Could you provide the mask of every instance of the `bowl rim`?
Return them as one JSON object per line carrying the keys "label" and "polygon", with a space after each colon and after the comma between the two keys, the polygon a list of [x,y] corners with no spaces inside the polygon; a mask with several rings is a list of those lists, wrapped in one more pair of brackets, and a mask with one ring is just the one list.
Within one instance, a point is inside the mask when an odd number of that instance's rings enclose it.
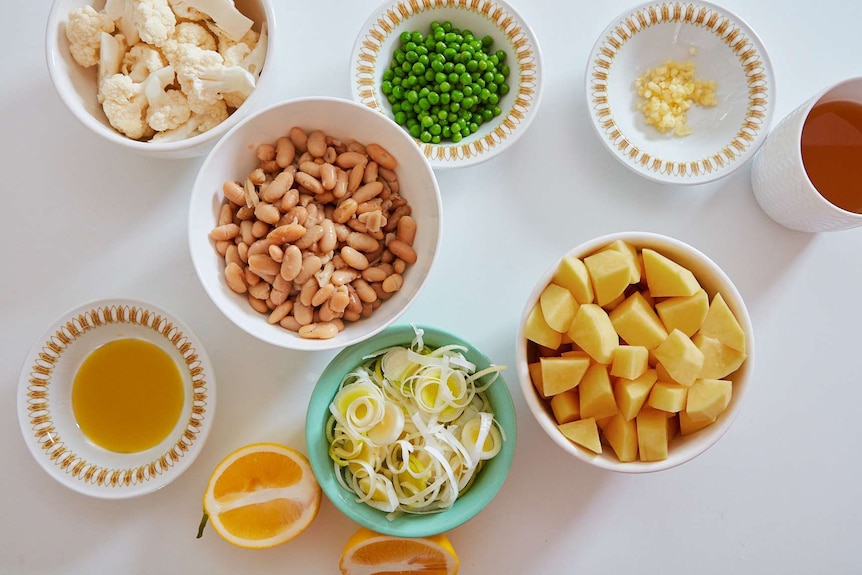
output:
{"label": "bowl rim", "polygon": [[481,491],[473,488],[457,499],[452,508],[438,513],[419,515],[404,514],[389,522],[383,512],[347,499],[352,496],[344,490],[335,479],[324,431],[329,405],[346,374],[343,366],[349,364],[351,370],[360,364],[363,356],[391,346],[409,344],[415,337],[415,329],[424,330],[423,338],[434,345],[459,344],[469,349],[464,355],[480,369],[493,364],[484,353],[464,339],[442,329],[425,325],[393,325],[375,337],[346,348],[333,358],[318,378],[308,404],[305,427],[306,447],[313,471],[324,493],[334,507],[358,524],[384,534],[405,537],[424,537],[446,532],[468,521],[483,510],[496,496],[506,479],[511,468],[517,440],[517,419],[513,399],[507,383],[501,375],[486,392],[494,404],[495,414],[506,435],[501,451],[487,463],[494,475],[485,475]]}
{"label": "bowl rim", "polygon": [[[727,8],[705,0],[648,0],[623,11],[613,18],[597,38],[587,58],[584,79],[585,95],[591,125],[604,146],[620,163],[641,176],[656,182],[688,186],[703,184],[723,178],[733,173],[749,161],[766,140],[775,106],[776,90],[772,63],[764,44],[753,28],[743,19]],[[731,141],[707,157],[692,161],[678,162],[658,158],[632,144],[619,128],[614,120],[606,94],[607,80],[614,57],[630,38],[650,26],[667,22],[687,23],[694,18],[707,20],[701,25],[721,38],[737,55],[748,79],[749,93],[748,112],[738,133]],[[665,21],[662,14],[666,8],[673,19]],[[728,28],[724,24],[730,24],[730,32],[722,36]],[[750,55],[751,50],[742,51],[747,45],[755,54]]]}
{"label": "bowl rim", "polygon": [[[528,297],[521,316],[515,341],[516,349],[516,363],[521,391],[533,417],[550,439],[566,452],[582,461],[606,470],[634,474],[649,473],[670,469],[692,460],[704,453],[724,436],[738,416],[751,385],[755,363],[755,339],[751,316],[737,287],[718,264],[692,245],[672,237],[652,232],[626,231],[605,234],[581,243],[554,260],[539,277]],[[745,384],[734,388],[732,403],[714,424],[710,425],[706,434],[701,430],[697,447],[684,456],[675,456],[672,450],[666,460],[654,462],[619,462],[613,454],[608,456],[592,454],[576,446],[559,432],[535,390],[527,368],[526,341],[524,334],[524,327],[527,317],[564,257],[572,256],[583,257],[616,240],[624,240],[638,247],[653,246],[660,252],[668,246],[688,254],[697,260],[717,278],[722,287],[718,290],[733,311],[745,333],[747,356],[743,365],[747,373]]]}
{"label": "bowl rim", "polygon": [[[265,107],[250,114],[235,125],[221,138],[207,155],[200,167],[192,187],[189,202],[190,207],[187,222],[188,245],[194,270],[199,281],[210,300],[229,321],[250,335],[262,341],[282,348],[303,351],[325,351],[359,343],[379,333],[397,321],[412,305],[425,288],[438,258],[442,233],[442,222],[443,214],[442,199],[436,176],[427,159],[416,151],[417,156],[425,167],[434,191],[434,201],[437,213],[434,242],[427,273],[405,305],[388,320],[347,341],[341,340],[337,337],[327,340],[311,340],[298,337],[285,339],[269,337],[234,321],[232,312],[223,306],[219,297],[214,294],[214,286],[204,280],[205,274],[197,251],[194,247],[200,240],[193,232],[193,223],[197,215],[194,207],[198,202],[198,196],[210,192],[202,189],[201,180],[218,152],[239,131],[259,117],[279,108],[310,103],[322,103],[352,107],[390,124],[404,137],[409,137],[395,122],[385,116],[377,114],[368,108],[351,100],[328,96],[311,96],[284,100]],[[265,317],[261,315],[260,320],[266,322]]]}
{"label": "bowl rim", "polygon": [[[28,450],[42,469],[60,484],[81,494],[103,499],[123,499],[141,496],[159,490],[174,481],[192,465],[204,447],[212,426],[217,404],[215,370],[199,337],[175,315],[149,302],[126,298],[97,299],[74,307],[55,318],[34,341],[23,363],[19,377],[16,399],[19,427]],[[191,403],[182,413],[190,413],[186,426],[170,435],[172,445],[159,457],[154,457],[148,464],[101,463],[84,459],[63,439],[63,430],[55,428],[56,423],[51,416],[50,395],[51,375],[66,350],[80,337],[93,331],[122,325],[142,327],[147,335],[155,339],[163,338],[185,359],[186,365],[177,364],[177,368],[187,367],[192,387]],[[125,455],[106,451],[109,457],[124,459]]]}
{"label": "bowl rim", "polygon": [[45,30],[45,60],[51,82],[59,98],[68,111],[82,124],[92,132],[112,143],[120,145],[141,153],[165,154],[199,148],[204,148],[220,138],[234,125],[257,107],[264,96],[260,85],[266,87],[272,82],[269,77],[274,74],[271,54],[275,54],[279,46],[276,19],[271,0],[258,0],[265,15],[267,28],[267,55],[254,89],[242,105],[219,124],[207,131],[185,139],[173,142],[151,142],[132,139],[110,127],[106,126],[97,120],[81,106],[76,105],[69,93],[75,91],[68,76],[62,72],[58,61],[63,58],[60,47],[56,40],[56,34],[62,32],[61,27],[68,15],[61,12],[60,7],[67,0],[53,0],[49,13]]}
{"label": "bowl rim", "polygon": [[352,99],[391,119],[379,102],[375,80],[378,54],[387,39],[399,26],[417,13],[439,9],[468,9],[490,18],[489,13],[494,17],[492,24],[512,42],[523,39],[528,41],[520,48],[513,48],[513,57],[523,61],[520,65],[517,98],[508,114],[500,116],[496,125],[489,134],[480,137],[473,134],[458,143],[434,144],[421,142],[410,136],[403,127],[399,126],[426,156],[434,169],[449,170],[477,165],[493,158],[516,142],[528,129],[538,112],[542,100],[544,76],[541,48],[537,36],[522,15],[505,0],[475,0],[469,4],[453,2],[449,0],[429,0],[419,3],[409,0],[384,0],[373,11],[360,28],[350,56],[350,87]]}

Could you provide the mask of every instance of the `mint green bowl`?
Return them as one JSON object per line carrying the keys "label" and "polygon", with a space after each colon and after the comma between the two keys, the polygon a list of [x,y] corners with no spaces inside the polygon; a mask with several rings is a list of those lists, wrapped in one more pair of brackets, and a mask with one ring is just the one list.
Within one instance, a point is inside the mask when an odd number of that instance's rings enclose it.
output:
{"label": "mint green bowl", "polygon": [[[501,451],[484,465],[469,489],[459,497],[451,508],[438,513],[419,515],[403,514],[392,520],[387,519],[386,514],[363,503],[358,503],[354,494],[341,487],[336,478],[333,463],[328,454],[329,445],[325,435],[325,428],[329,415],[329,406],[344,377],[362,363],[364,357],[381,349],[397,345],[409,345],[415,337],[414,328],[408,325],[392,326],[367,340],[344,349],[329,364],[320,377],[312,394],[306,416],[306,438],[308,455],[316,478],[327,497],[341,512],[360,525],[384,534],[405,537],[424,537],[446,532],[468,521],[489,504],[501,487],[511,466],[516,440],[516,417],[513,402],[507,385],[501,376],[485,393],[505,436]],[[487,357],[464,340],[450,333],[431,327],[419,326],[423,331],[426,345],[437,347],[456,343],[469,349],[464,356],[481,370],[492,364]]]}

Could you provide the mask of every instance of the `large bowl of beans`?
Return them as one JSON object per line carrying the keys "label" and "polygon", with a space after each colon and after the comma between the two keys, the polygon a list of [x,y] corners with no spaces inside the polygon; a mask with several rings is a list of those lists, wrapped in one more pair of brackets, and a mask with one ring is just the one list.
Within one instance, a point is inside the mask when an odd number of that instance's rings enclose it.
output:
{"label": "large bowl of beans", "polygon": [[395,120],[413,139],[435,169],[467,167],[488,160],[507,149],[527,131],[539,108],[543,75],[541,51],[535,34],[515,8],[503,0],[476,0],[471,2],[386,0],[370,15],[357,36],[350,61],[350,80],[353,99]]}
{"label": "large bowl of beans", "polygon": [[203,288],[219,310],[240,329],[272,345],[301,350],[338,349],[367,339],[392,323],[408,308],[424,286],[439,247],[441,207],[440,191],[430,164],[400,126],[364,106],[342,99],[315,97],[287,101],[265,108],[238,124],[216,145],[201,167],[191,195],[188,232],[192,263]]}

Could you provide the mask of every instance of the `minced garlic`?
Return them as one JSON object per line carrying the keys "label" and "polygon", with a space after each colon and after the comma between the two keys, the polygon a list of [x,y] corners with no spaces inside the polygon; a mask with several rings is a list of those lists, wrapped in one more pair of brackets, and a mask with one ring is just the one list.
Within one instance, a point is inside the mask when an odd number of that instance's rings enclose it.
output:
{"label": "minced garlic", "polygon": [[695,79],[695,67],[692,61],[679,62],[668,60],[656,69],[650,69],[634,81],[638,95],[645,100],[637,103],[637,109],[643,113],[647,125],[651,125],[663,133],[672,131],[674,135],[685,136],[692,133],[692,129],[687,123],[687,111],[693,104],[705,107],[717,105],[715,94],[716,82]]}

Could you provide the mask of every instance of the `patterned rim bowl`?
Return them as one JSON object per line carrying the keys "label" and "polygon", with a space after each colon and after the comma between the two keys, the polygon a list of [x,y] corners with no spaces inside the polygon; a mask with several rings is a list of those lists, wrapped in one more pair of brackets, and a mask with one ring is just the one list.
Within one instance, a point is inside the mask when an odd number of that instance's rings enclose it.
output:
{"label": "patterned rim bowl", "polygon": [[[25,361],[19,381],[17,402],[18,418],[25,442],[35,459],[46,472],[66,487],[83,494],[106,499],[122,499],[147,494],[163,487],[181,475],[193,462],[204,444],[212,423],[216,399],[214,371],[200,341],[190,329],[170,314],[150,304],[132,300],[115,299],[92,302],[74,309],[58,318],[34,343]],[[175,426],[163,441],[150,449],[135,453],[115,453],[97,446],[84,436],[74,417],[71,400],[74,377],[85,358],[100,345],[122,338],[137,338],[153,343],[169,355],[180,369],[184,390],[183,409]]]}
{"label": "patterned rim bowl", "polygon": [[456,143],[448,142],[433,144],[414,140],[435,169],[459,168],[474,165],[490,159],[514,143],[526,130],[536,115],[540,102],[543,77],[540,47],[532,30],[514,8],[502,0],[387,0],[377,8],[363,25],[355,43],[351,57],[350,80],[353,99],[394,119],[390,103],[381,91],[382,75],[389,67],[401,33],[405,31],[429,33],[431,21],[450,21],[455,28],[471,30],[476,37],[488,35],[494,39],[493,49],[504,49],[511,72],[507,81],[511,90],[499,100],[502,114],[481,125],[478,131]]}
{"label": "patterned rim bowl", "polygon": [[[597,40],[590,55],[585,76],[586,97],[592,122],[600,139],[612,154],[627,167],[648,179],[672,184],[700,184],[727,176],[745,164],[765,141],[774,107],[775,91],[771,62],[759,38],[748,25],[728,10],[707,2],[666,1],[644,3],[621,14],[610,23]],[[664,134],[646,124],[643,114],[635,107],[639,99],[635,86],[635,79],[668,60],[694,62],[697,79],[715,80],[717,105],[708,107],[693,106],[688,112],[688,123],[694,131],[685,137]]]}

